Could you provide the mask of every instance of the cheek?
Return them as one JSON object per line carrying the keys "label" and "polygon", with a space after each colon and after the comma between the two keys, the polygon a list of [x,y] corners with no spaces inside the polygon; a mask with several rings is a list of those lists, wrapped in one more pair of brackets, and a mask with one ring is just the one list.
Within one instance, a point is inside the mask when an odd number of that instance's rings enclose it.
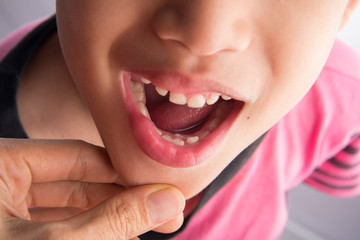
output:
{"label": "cheek", "polygon": [[335,9],[335,4],[324,4],[331,5],[332,9],[325,11],[304,9],[305,6],[299,7],[296,11],[289,8],[285,8],[281,11],[277,8],[272,9],[267,17],[268,21],[263,21],[264,18],[259,18],[256,24],[255,44],[257,42],[257,48],[263,49],[262,56],[266,59],[265,66],[269,66],[270,70],[268,78],[260,80],[263,84],[262,92],[256,101],[247,105],[243,112],[243,119],[240,119],[234,132],[233,137],[239,139],[244,138],[253,140],[274,125],[298,103],[308,91],[316,80],[322,69],[330,52],[339,26],[341,21],[341,11]]}
{"label": "cheek", "polygon": [[272,73],[272,80],[269,84],[267,92],[275,102],[279,102],[283,105],[289,105],[288,110],[302,98],[312,85],[320,73],[328,57],[341,22],[343,5],[338,2],[326,3],[322,1],[311,3],[305,0],[298,3],[290,4],[286,4],[281,8],[274,8],[270,17],[275,20],[260,24],[259,30],[261,38],[267,40],[263,42],[265,51]]}
{"label": "cheek", "polygon": [[135,1],[116,1],[112,0],[102,1],[86,0],[88,1],[57,1],[57,8],[58,30],[61,45],[70,70],[83,67],[82,71],[87,71],[92,70],[93,65],[103,65],[108,65],[111,48],[114,43],[126,29],[130,28],[136,23],[136,19],[140,18],[139,12],[136,8]]}

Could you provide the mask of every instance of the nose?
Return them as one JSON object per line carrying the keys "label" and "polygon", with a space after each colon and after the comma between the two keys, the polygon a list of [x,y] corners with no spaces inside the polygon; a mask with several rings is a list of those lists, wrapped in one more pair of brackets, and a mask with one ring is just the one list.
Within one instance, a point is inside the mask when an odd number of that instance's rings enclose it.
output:
{"label": "nose", "polygon": [[233,1],[225,0],[179,0],[166,5],[158,10],[155,16],[154,23],[154,29],[159,38],[165,41],[173,41],[178,43],[189,50],[192,54],[200,56],[207,56],[226,51],[236,52],[243,51],[248,48],[252,38],[250,25],[245,16],[244,11],[240,11],[232,6]]}

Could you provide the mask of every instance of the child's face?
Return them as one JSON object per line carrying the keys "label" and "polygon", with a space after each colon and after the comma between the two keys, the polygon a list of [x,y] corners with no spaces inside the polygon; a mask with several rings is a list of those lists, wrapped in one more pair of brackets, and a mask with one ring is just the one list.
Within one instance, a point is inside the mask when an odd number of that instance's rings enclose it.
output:
{"label": "child's face", "polygon": [[[66,61],[79,90],[91,112],[115,167],[122,177],[121,183],[126,186],[150,183],[170,183],[180,188],[187,198],[193,196],[204,188],[245,148],[277,122],[282,117],[301,99],[315,81],[325,62],[341,23],[348,0],[253,0],[249,1],[235,0],[147,0],[57,1],[60,39]],[[147,99],[149,112],[155,124],[141,114],[135,101],[141,104],[142,90],[138,90],[135,99],[130,89],[130,82],[140,81],[140,76],[151,81],[151,85],[147,85]],[[171,105],[166,98],[159,98],[152,85],[171,92],[176,104]],[[227,95],[234,99],[212,105],[219,95]],[[183,100],[196,105],[192,110],[179,104]],[[210,107],[198,109],[207,100]]]}

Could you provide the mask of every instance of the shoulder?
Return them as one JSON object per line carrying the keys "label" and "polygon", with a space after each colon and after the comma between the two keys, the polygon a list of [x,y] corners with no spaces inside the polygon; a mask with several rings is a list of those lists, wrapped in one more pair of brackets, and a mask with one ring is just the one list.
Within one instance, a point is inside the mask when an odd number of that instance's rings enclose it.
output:
{"label": "shoulder", "polygon": [[[316,171],[308,178],[306,182],[314,187],[327,193],[339,196],[352,196],[360,192],[360,168],[359,164],[360,158],[360,113],[359,109],[360,99],[360,58],[358,53],[342,42],[337,41],[321,74],[318,80],[309,93],[309,99],[314,99],[321,102],[316,109],[315,115],[317,126],[317,134],[314,138],[318,144],[319,151],[318,158],[314,159],[316,166]],[[309,108],[312,102],[305,99],[305,106]]]}
{"label": "shoulder", "polygon": [[3,137],[10,137],[23,138],[27,137],[19,117],[17,94],[19,85],[22,80],[24,67],[27,65],[29,60],[43,40],[49,33],[43,29],[49,28],[46,19],[54,21],[50,26],[51,31],[56,26],[55,19],[48,17],[36,20],[25,25],[16,30],[8,36],[0,41],[0,121],[0,135]]}
{"label": "shoulder", "polygon": [[270,130],[267,138],[274,142],[280,143],[282,150],[277,152],[275,158],[282,163],[282,167],[285,178],[288,184],[286,188],[290,188],[304,180],[317,168],[329,159],[333,157],[343,149],[360,133],[360,113],[359,109],[360,97],[360,58],[358,54],[344,43],[336,41],[327,61],[314,85],[296,107],[291,111]]}
{"label": "shoulder", "polygon": [[[327,61],[316,82],[307,95],[299,105],[303,105],[303,108],[314,108],[313,112],[317,122],[321,121],[321,124],[329,134],[327,136],[337,141],[341,140],[335,136],[329,135],[332,133],[341,136],[346,133],[354,131],[352,134],[358,134],[360,131],[360,115],[359,111],[360,95],[360,57],[358,53],[345,44],[340,41],[336,41]],[[314,101],[318,101],[317,105]]]}
{"label": "shoulder", "polygon": [[34,29],[48,18],[49,17],[45,17],[33,21],[26,24],[21,27],[13,32],[9,35],[0,41],[0,61],[15,47],[18,43]]}
{"label": "shoulder", "polygon": [[331,72],[335,73],[352,78],[356,78],[359,82],[360,76],[360,55],[356,51],[346,44],[340,40],[336,40],[333,47],[328,59],[324,67],[323,72]]}
{"label": "shoulder", "polygon": [[300,114],[306,114],[307,122],[305,126],[320,134],[315,136],[322,137],[323,143],[322,147],[324,151],[331,153],[333,151],[338,151],[338,149],[331,150],[341,142],[346,141],[351,137],[360,133],[360,114],[359,110],[360,96],[360,57],[358,53],[342,42],[336,41],[327,61],[324,67],[315,83],[304,98],[290,114],[294,117],[298,118]]}

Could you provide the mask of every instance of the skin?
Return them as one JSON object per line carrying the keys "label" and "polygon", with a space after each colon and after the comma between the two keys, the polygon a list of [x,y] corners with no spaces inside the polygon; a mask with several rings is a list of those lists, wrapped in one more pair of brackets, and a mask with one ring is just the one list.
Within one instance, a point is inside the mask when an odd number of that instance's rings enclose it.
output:
{"label": "skin", "polygon": [[[327,58],[337,32],[341,26],[343,17],[348,1],[292,1],[272,1],[265,8],[262,1],[217,1],[213,0],[189,1],[131,1],[109,0],[105,2],[90,0],[85,2],[79,1],[57,1],[59,37],[65,60],[71,75],[96,124],[116,170],[121,177],[120,183],[126,187],[151,183],[167,183],[177,186],[188,199],[203,190],[236,155],[272,126],[298,102],[313,84]],[[119,100],[119,87],[118,80],[121,72],[144,68],[153,70],[163,69],[175,71],[196,77],[205,77],[235,90],[233,97],[245,100],[245,105],[241,113],[223,141],[217,148],[215,154],[198,166],[184,169],[170,168],[153,161],[141,149],[132,134],[123,102]]]}
{"label": "skin", "polygon": [[[112,166],[104,149],[79,141],[48,141],[1,139],[0,146],[0,157],[3,161],[1,165],[0,202],[0,239],[101,239],[131,239],[149,230],[160,226],[164,227],[169,220],[172,225],[181,226],[181,214],[185,203],[181,191],[169,185],[147,185],[125,190],[121,186],[113,184],[118,177]],[[28,206],[37,206],[28,211]],[[171,226],[166,228],[169,232]]]}
{"label": "skin", "polygon": [[[110,161],[116,171],[110,169],[112,178],[103,181],[106,186],[114,182],[131,189],[127,190],[110,188],[94,204],[110,197],[114,192],[115,200],[111,198],[97,208],[83,212],[90,206],[86,206],[79,218],[71,218],[67,224],[47,224],[41,225],[44,232],[71,233],[85,238],[87,229],[101,229],[108,234],[114,231],[113,227],[102,224],[108,216],[98,214],[114,208],[112,204],[139,202],[143,204],[151,192],[166,188],[153,185],[131,188],[138,185],[164,183],[176,186],[187,199],[202,191],[231,161],[240,152],[272,126],[296,105],[312,85],[323,67],[338,31],[345,24],[358,0],[278,1],[247,1],[183,0],[167,1],[163,0],[143,1],[108,0],[66,1],[57,1],[58,26],[59,31],[48,39],[34,56],[25,71],[17,97],[20,117],[26,131],[31,138],[54,139],[80,139],[93,144],[105,147],[110,158],[96,156],[101,165],[109,166]],[[215,154],[198,166],[181,169],[164,166],[150,159],[141,149],[132,134],[123,102],[119,101],[118,79],[120,72],[145,68],[153,69],[167,69],[193,76],[205,77],[234,90],[233,97],[245,100],[245,106],[221,144],[217,148]],[[13,224],[2,225],[7,231],[2,231],[7,240],[19,238],[25,235],[5,235],[15,228],[35,234],[44,233],[31,231],[32,222],[15,222],[21,219],[49,220],[46,213],[27,213],[26,204],[42,205],[31,201],[13,204],[14,192],[23,193],[23,199],[35,194],[40,198],[46,195],[42,192],[31,193],[33,175],[57,175],[50,181],[67,180],[72,185],[71,170],[61,172],[58,167],[48,172],[35,172],[44,163],[34,160],[39,158],[39,149],[43,150],[40,160],[50,158],[55,161],[54,152],[45,142],[10,141],[1,139],[0,154],[11,162],[2,169],[31,165],[35,171],[27,172],[26,168],[16,176],[0,176],[3,182],[21,178],[27,187],[12,186],[11,191],[2,191],[1,221],[9,223],[9,219],[16,220]],[[144,215],[136,215],[137,222],[116,226],[114,237],[128,239],[160,225],[149,220],[146,210]],[[182,195],[175,188],[171,188],[179,201],[174,206],[177,210],[167,216],[171,223],[157,230],[165,232],[173,230],[181,225]],[[65,155],[58,158],[63,159],[78,152],[62,142],[53,142]],[[138,208],[132,206],[124,207],[124,213],[117,211],[113,216],[131,216],[125,209],[134,209],[139,212],[147,206]],[[99,183],[101,176],[108,175],[104,169],[103,174],[98,174],[90,181]],[[126,229],[139,226],[129,235],[121,235]],[[82,143],[90,149],[90,155],[95,154],[97,147]],[[76,214],[72,211],[65,216],[57,215],[59,220]],[[72,229],[63,226],[72,226],[74,222],[83,222]],[[72,204],[56,202],[57,206],[63,207]],[[27,156],[28,162],[22,166],[23,156]],[[80,182],[88,182],[90,179],[76,179]],[[99,215],[99,222],[90,220]],[[49,202],[54,201],[56,194],[49,198]],[[92,172],[100,167],[92,165]],[[70,146],[78,144],[70,141]]]}

